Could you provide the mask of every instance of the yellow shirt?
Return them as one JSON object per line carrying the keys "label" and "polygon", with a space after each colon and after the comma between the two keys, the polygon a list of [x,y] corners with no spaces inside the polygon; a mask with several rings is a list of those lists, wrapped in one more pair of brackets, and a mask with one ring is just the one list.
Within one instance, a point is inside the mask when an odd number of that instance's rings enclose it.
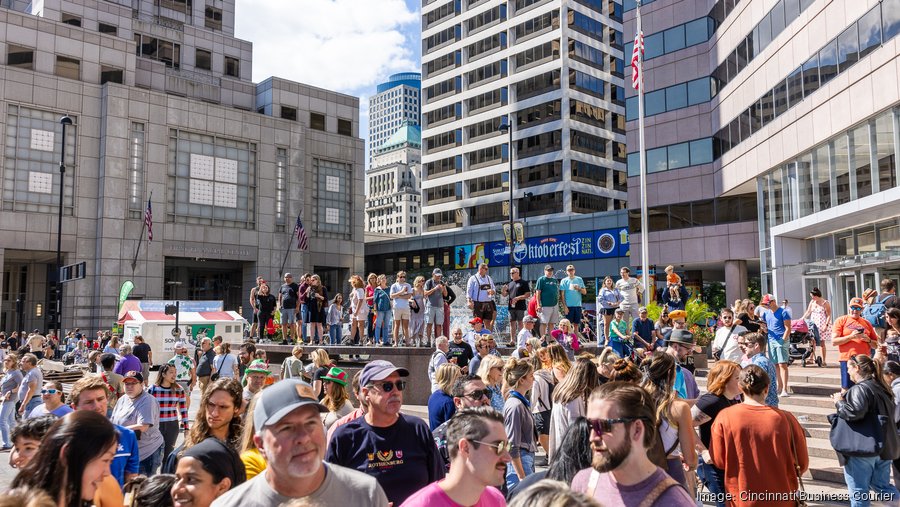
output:
{"label": "yellow shirt", "polygon": [[267,463],[257,448],[241,453],[240,457],[245,467],[246,477],[249,480],[261,473],[267,468]]}
{"label": "yellow shirt", "polygon": [[124,496],[120,485],[113,475],[106,476],[98,487],[94,497],[93,504],[97,507],[122,507],[124,503]]}

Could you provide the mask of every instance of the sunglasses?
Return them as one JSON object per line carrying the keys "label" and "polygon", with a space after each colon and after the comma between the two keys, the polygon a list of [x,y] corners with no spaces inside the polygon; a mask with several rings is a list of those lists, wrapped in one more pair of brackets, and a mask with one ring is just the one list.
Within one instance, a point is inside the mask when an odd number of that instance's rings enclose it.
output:
{"label": "sunglasses", "polygon": [[42,389],[41,392],[42,395],[54,395],[60,392],[56,389]]}
{"label": "sunglasses", "polygon": [[593,432],[599,436],[601,436],[606,433],[611,433],[615,424],[631,422],[640,419],[646,419],[641,417],[624,417],[626,418],[604,419],[587,419]]}
{"label": "sunglasses", "polygon": [[502,441],[494,444],[486,442],[473,440],[472,442],[478,444],[484,445],[490,447],[496,452],[497,456],[501,456],[506,452],[510,451],[512,447],[512,442],[508,441],[504,442]]}
{"label": "sunglasses", "polygon": [[857,311],[862,311],[863,309],[862,307],[858,306],[852,306],[851,305],[850,310]]}
{"label": "sunglasses", "polygon": [[491,398],[491,391],[488,389],[482,389],[480,390],[476,390],[470,393],[465,394],[464,396],[469,398],[473,400],[479,400],[483,398]]}
{"label": "sunglasses", "polygon": [[407,381],[402,381],[392,382],[390,381],[379,384],[371,384],[370,387],[378,387],[386,393],[392,392],[396,386],[398,391],[404,391],[407,385]]}

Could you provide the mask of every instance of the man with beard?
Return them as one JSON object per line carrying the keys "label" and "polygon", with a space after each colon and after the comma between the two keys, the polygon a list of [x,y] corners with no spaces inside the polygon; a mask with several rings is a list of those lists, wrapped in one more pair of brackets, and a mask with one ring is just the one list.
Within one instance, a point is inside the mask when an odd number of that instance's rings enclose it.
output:
{"label": "man with beard", "polygon": [[695,503],[689,494],[661,468],[654,464],[648,457],[648,451],[657,438],[656,405],[650,395],[641,387],[625,382],[610,382],[595,389],[588,400],[587,418],[591,426],[590,446],[593,452],[592,467],[579,472],[572,481],[573,491],[585,493],[603,505],[635,506],[640,505],[664,505],[668,507],[693,507]]}
{"label": "man with beard", "polygon": [[255,430],[254,442],[266,459],[267,467],[265,471],[215,500],[212,505],[216,507],[266,507],[284,504],[292,499],[303,498],[311,505],[361,506],[386,507],[388,502],[384,492],[375,479],[363,473],[325,462],[326,434],[319,414],[328,410],[318,402],[310,384],[295,379],[285,379],[264,390],[257,399],[253,415]]}
{"label": "man with beard", "polygon": [[511,460],[509,449],[511,444],[506,434],[502,415],[488,405],[476,408],[465,408],[456,413],[447,423],[447,435],[451,465],[450,472],[444,480],[430,484],[407,499],[401,507],[424,507],[454,505],[475,505],[485,507],[501,507],[506,505],[503,494],[497,489],[505,480],[506,466]]}

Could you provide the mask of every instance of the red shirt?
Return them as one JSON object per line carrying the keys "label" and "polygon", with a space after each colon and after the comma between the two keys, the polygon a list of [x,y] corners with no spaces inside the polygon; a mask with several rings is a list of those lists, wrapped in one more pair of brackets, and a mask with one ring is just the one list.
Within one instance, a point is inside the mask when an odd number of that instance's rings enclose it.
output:
{"label": "red shirt", "polygon": [[537,311],[537,297],[533,297],[528,301],[527,312],[531,317],[538,318]]}
{"label": "red shirt", "polygon": [[847,361],[851,356],[863,354],[868,355],[872,354],[871,350],[877,342],[877,336],[872,325],[869,321],[862,317],[856,318],[851,315],[845,315],[838,318],[834,323],[832,327],[832,337],[837,338],[849,335],[858,330],[862,331],[873,343],[866,342],[861,339],[852,339],[845,343],[838,346],[840,354],[839,361]]}
{"label": "red shirt", "polygon": [[374,291],[375,287],[371,285],[366,285],[365,292],[366,302],[370,309],[374,306]]}

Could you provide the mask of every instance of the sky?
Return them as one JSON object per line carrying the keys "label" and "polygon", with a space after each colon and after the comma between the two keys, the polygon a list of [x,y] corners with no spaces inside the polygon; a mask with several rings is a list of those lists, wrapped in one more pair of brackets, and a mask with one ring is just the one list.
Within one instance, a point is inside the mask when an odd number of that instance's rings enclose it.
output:
{"label": "sky", "polygon": [[253,82],[259,82],[271,76],[275,76],[360,97],[360,137],[368,138],[368,100],[378,84],[394,73],[421,70],[420,0],[236,0],[236,37],[253,43]]}

